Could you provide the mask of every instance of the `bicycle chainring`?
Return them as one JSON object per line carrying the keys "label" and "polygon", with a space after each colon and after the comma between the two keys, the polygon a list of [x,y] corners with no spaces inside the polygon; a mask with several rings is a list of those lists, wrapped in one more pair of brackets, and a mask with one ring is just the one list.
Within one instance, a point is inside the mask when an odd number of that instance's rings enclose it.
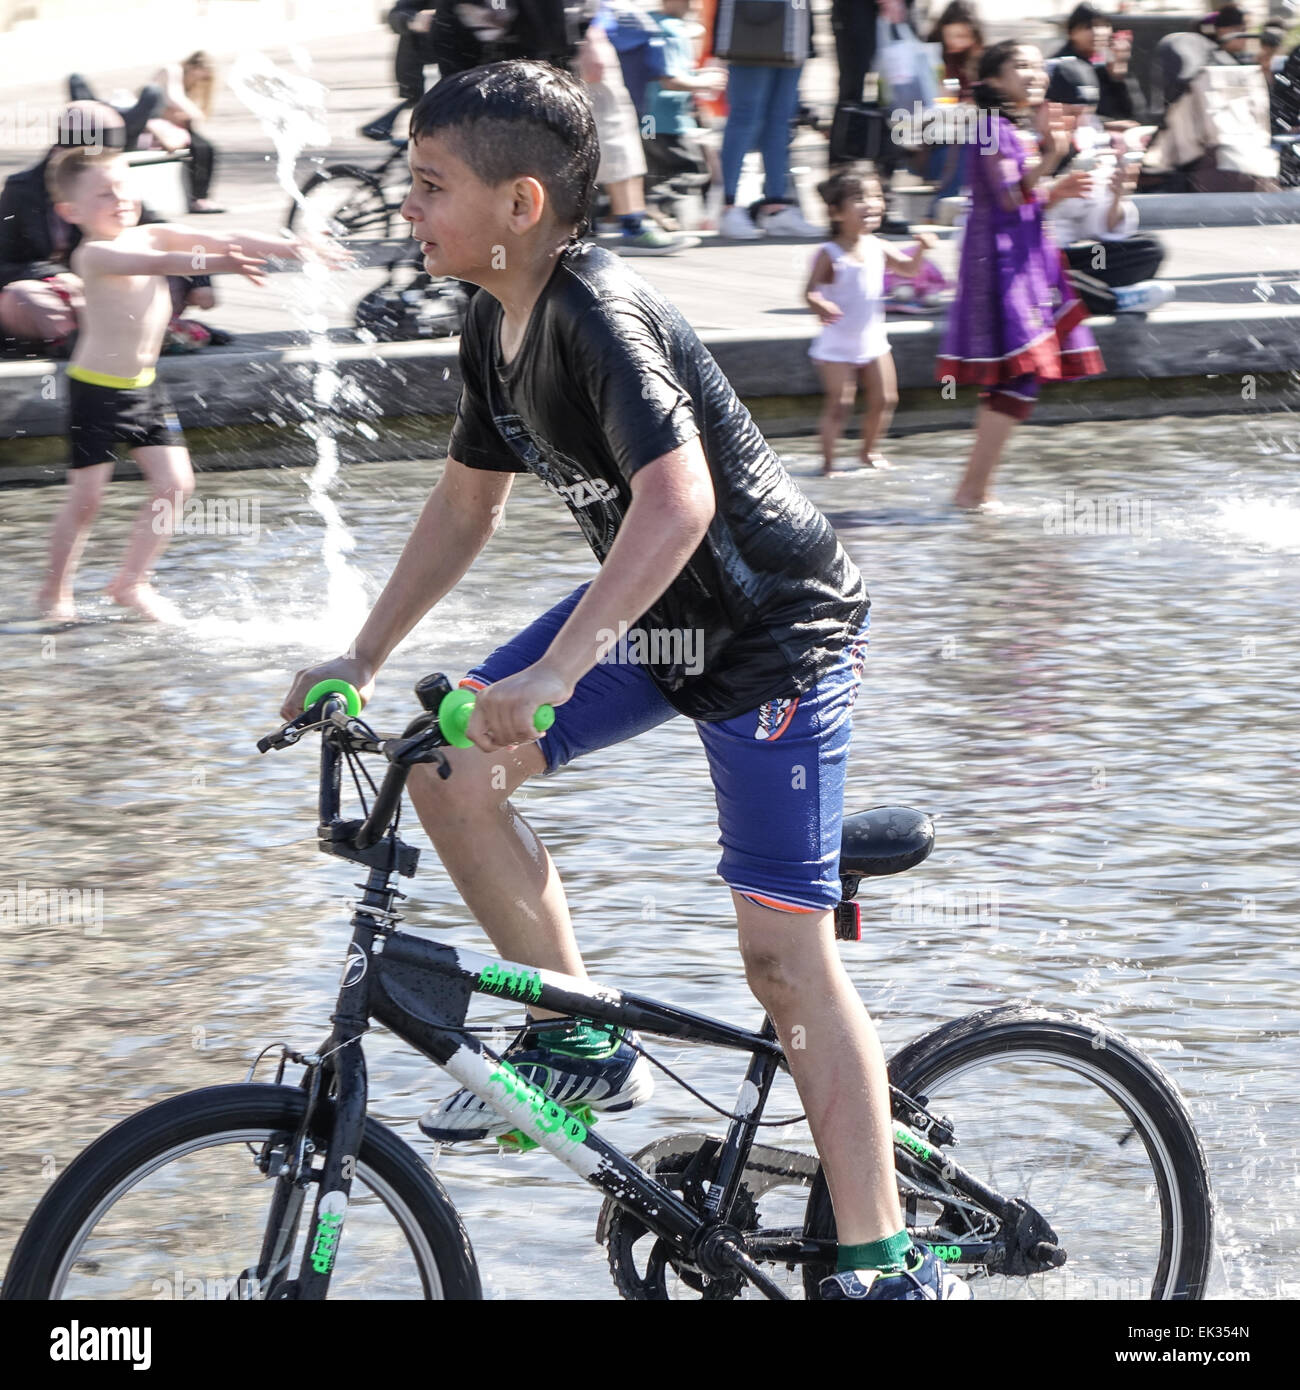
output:
{"label": "bicycle chainring", "polygon": [[[668,1271],[704,1300],[729,1301],[739,1298],[747,1282],[738,1272],[712,1278],[670,1254],[670,1243],[653,1235],[637,1215],[623,1208],[614,1207],[606,1213],[604,1225],[610,1269],[621,1298],[631,1301],[666,1301],[670,1299]],[[646,1170],[695,1210],[702,1211],[707,1184],[716,1168],[717,1140],[706,1140],[699,1148],[685,1152],[669,1152],[655,1159]],[[757,1228],[758,1204],[750,1189],[741,1183],[728,1223],[743,1232]],[[651,1242],[643,1271],[637,1267],[636,1246]]]}

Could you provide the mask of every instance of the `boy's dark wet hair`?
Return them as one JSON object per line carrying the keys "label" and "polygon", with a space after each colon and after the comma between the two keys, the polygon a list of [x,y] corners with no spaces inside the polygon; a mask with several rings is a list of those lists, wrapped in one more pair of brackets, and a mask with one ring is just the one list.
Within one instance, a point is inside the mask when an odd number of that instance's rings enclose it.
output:
{"label": "boy's dark wet hair", "polygon": [[66,202],[74,199],[77,181],[92,168],[110,164],[114,161],[122,158],[122,150],[86,145],[57,150],[50,158],[45,171],[46,188],[53,202]]}
{"label": "boy's dark wet hair", "polygon": [[557,220],[580,236],[587,230],[600,153],[592,108],[583,83],[565,71],[535,60],[512,60],[466,70],[440,81],[416,103],[409,123],[412,141],[432,135],[447,139],[454,152],[482,182],[494,186],[518,177],[535,177],[546,190]]}

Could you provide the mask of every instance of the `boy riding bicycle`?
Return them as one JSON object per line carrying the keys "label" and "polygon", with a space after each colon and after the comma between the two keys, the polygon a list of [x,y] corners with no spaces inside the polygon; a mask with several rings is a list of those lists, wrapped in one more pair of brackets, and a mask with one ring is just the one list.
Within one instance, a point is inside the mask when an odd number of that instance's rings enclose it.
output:
{"label": "boy riding bicycle", "polygon": [[[780,1035],[829,1182],[840,1238],[840,1273],[823,1282],[823,1298],[920,1299],[970,1296],[967,1287],[906,1235],[896,1193],[886,1064],[873,1026],[839,959],[833,929],[845,770],[870,606],[862,580],[825,519],[800,493],[681,314],[609,252],[580,244],[599,156],[591,108],[580,82],[538,62],[509,62],[456,74],[425,94],[411,116],[412,189],[401,210],[421,242],[426,270],[479,284],[459,345],[463,387],[444,471],[351,654],[299,673],[281,711],[292,719],[315,681],[339,676],[369,697],[382,664],[423,615],[458,583],[498,524],[516,472],[533,472],[566,502],[601,563],[600,573],[493,653],[461,682],[480,693],[467,732],[474,748],[446,750],[455,774],[448,784],[418,767],[408,783],[413,803],[456,887],[503,957],[585,978],[562,887],[547,850],[507,799],[525,781],[683,714],[696,721],[716,789],[723,854],[718,870],[732,891],[747,979]],[[533,1013],[529,1030],[509,1055],[514,1069],[559,1101],[617,1113],[651,1092],[647,1063],[616,1031]],[[512,1128],[474,1095],[461,1090],[420,1122],[440,1142],[477,1139]],[[555,723],[539,741],[532,714],[544,702],[556,707]]]}

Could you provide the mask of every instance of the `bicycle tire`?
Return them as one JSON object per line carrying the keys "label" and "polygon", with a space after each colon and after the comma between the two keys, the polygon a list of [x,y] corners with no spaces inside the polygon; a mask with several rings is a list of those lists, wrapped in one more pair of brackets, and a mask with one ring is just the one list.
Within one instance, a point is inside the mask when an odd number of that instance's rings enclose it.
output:
{"label": "bicycle tire", "polygon": [[[369,215],[381,219],[358,234],[356,229],[349,227],[346,221],[340,221],[347,236],[363,236],[368,240],[386,240],[392,238],[394,210],[385,196],[381,182],[373,172],[357,165],[337,164],[316,171],[307,178],[299,188],[299,197],[305,199],[323,185],[344,180],[351,180],[362,186],[378,201]],[[295,231],[302,213],[301,203],[296,199],[290,203],[285,225],[290,232]]]}
{"label": "bicycle tire", "polygon": [[[1164,1070],[1127,1040],[1098,1021],[1072,1012],[1053,1012],[1033,1006],[1007,1004],[948,1023],[903,1048],[889,1063],[890,1081],[905,1094],[919,1098],[945,1077],[976,1061],[1024,1053],[1049,1054],[1076,1071],[1085,1066],[1095,1082],[1099,1072],[1125,1096],[1110,1095],[1123,1108],[1146,1146],[1159,1192],[1163,1220],[1160,1259],[1152,1284],[1151,1299],[1194,1300],[1204,1296],[1212,1259],[1213,1200],[1203,1148],[1175,1084]],[[820,1166],[810,1193],[805,1224],[806,1235],[822,1239],[835,1239],[835,1222],[827,1185]],[[804,1266],[805,1296],[816,1299],[818,1280],[833,1271],[827,1265]],[[1164,1166],[1151,1153],[1152,1142],[1164,1146]],[[1170,1232],[1167,1212],[1172,1212],[1177,1229]],[[1059,1233],[1068,1248],[1068,1231]],[[961,1162],[960,1147],[952,1153]]]}
{"label": "bicycle tire", "polygon": [[[56,1299],[82,1238],[115,1201],[181,1146],[200,1147],[197,1141],[248,1132],[295,1132],[302,1120],[307,1098],[301,1089],[284,1085],[237,1084],[204,1088],[168,1099],[120,1122],[77,1156],[40,1201],[15,1246],[0,1293],[0,1300]],[[370,1174],[405,1206],[405,1215],[414,1223],[435,1263],[432,1270],[421,1267],[421,1252],[411,1247],[427,1297],[475,1301],[482,1296],[476,1261],[466,1231],[450,1198],[410,1146],[380,1122],[367,1118],[358,1156],[358,1175]],[[321,1102],[319,1125],[313,1123],[313,1134],[327,1130],[332,1119],[331,1105]],[[383,1193],[379,1195],[390,1213],[401,1219]]]}

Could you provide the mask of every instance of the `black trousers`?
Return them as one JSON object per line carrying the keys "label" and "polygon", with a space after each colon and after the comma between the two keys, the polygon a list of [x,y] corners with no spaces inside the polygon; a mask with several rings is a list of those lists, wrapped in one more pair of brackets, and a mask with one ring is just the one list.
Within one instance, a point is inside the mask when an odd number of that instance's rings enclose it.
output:
{"label": "black trousers", "polygon": [[854,104],[862,102],[864,80],[875,57],[877,21],[877,0],[832,0],[831,25],[834,36],[838,69],[838,104]]}
{"label": "black trousers", "polygon": [[1123,240],[1102,242],[1077,242],[1066,247],[1064,252],[1069,269],[1069,281],[1092,314],[1113,314],[1117,303],[1113,289],[1154,278],[1165,256],[1165,248],[1158,238],[1147,235],[1137,235]]}
{"label": "black trousers", "polygon": [[184,168],[188,196],[191,202],[198,199],[205,199],[209,196],[215,164],[215,148],[200,132],[191,128],[190,161]]}

